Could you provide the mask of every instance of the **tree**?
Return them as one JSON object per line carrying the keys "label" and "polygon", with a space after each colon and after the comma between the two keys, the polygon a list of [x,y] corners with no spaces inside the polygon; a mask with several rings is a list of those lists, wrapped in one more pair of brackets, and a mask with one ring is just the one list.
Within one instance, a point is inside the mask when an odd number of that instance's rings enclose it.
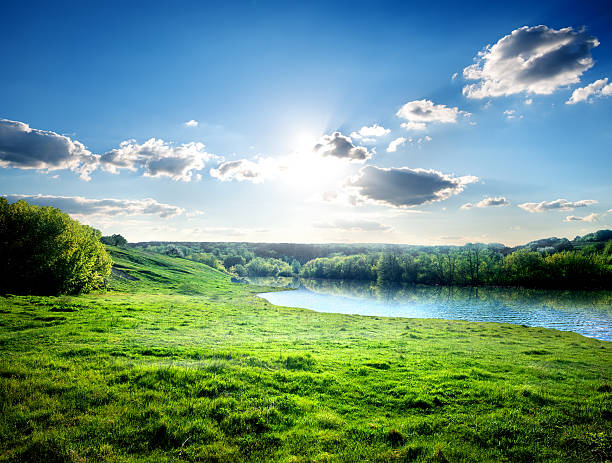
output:
{"label": "tree", "polygon": [[244,266],[246,262],[244,258],[242,256],[238,255],[231,255],[233,256],[228,256],[223,260],[223,264],[226,269],[229,269],[237,265],[241,265]]}
{"label": "tree", "polygon": [[114,246],[122,247],[126,245],[127,245],[127,241],[122,235],[118,234],[114,234],[110,236],[101,236],[100,241],[104,244]]}
{"label": "tree", "polygon": [[234,273],[240,277],[244,277],[248,274],[247,270],[245,266],[241,264],[237,264],[229,269],[231,271],[230,272]]}
{"label": "tree", "polygon": [[377,279],[379,283],[390,282],[398,282],[401,280],[402,270],[399,264],[396,256],[390,253],[384,253],[380,256],[376,265]]}
{"label": "tree", "polygon": [[34,206],[22,200],[10,205],[5,198],[0,198],[0,293],[37,294],[70,294],[90,291],[104,286],[104,279],[110,272],[112,261],[100,240],[101,236],[99,231],[73,220],[66,214],[55,208]]}
{"label": "tree", "polygon": [[177,246],[173,244],[169,244],[166,249],[165,254],[172,257],[178,257],[183,258],[184,254],[182,250]]}

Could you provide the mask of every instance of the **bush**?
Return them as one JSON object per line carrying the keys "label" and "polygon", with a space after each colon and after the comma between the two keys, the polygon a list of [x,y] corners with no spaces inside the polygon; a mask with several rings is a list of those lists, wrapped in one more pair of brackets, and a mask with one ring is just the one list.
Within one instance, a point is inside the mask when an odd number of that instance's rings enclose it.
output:
{"label": "bush", "polygon": [[22,200],[10,205],[5,198],[0,198],[0,293],[35,294],[71,294],[89,291],[104,286],[104,278],[110,274],[112,261],[100,240],[101,236],[99,231],[73,220],[66,214],[55,208],[34,206]]}

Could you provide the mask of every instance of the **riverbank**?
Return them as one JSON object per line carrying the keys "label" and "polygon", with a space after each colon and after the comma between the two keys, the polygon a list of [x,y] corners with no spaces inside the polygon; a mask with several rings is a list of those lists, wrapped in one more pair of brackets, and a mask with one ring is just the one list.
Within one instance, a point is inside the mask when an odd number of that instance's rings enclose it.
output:
{"label": "riverbank", "polygon": [[286,279],[257,279],[256,283],[294,290],[258,294],[275,305],[305,308],[321,312],[409,318],[435,318],[439,319],[506,323],[571,331],[585,336],[612,342],[612,291],[547,290],[497,287],[462,287],[411,285],[390,285],[344,280]]}
{"label": "riverbank", "polygon": [[137,280],[112,276],[112,292],[74,297],[9,297],[0,299],[0,392],[2,399],[0,461],[371,461],[605,461],[612,453],[612,344],[571,333],[504,324],[340,315],[274,306],[254,295],[266,288],[232,284],[227,276],[196,263],[133,251],[113,251],[117,268]]}

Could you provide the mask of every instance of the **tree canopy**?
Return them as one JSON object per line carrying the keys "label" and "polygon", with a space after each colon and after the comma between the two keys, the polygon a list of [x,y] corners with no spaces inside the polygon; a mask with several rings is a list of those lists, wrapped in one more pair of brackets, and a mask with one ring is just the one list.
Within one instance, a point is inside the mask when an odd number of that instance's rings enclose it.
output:
{"label": "tree canopy", "polygon": [[122,235],[118,234],[112,234],[114,235],[106,236],[101,236],[100,241],[104,244],[114,246],[122,247],[127,245],[127,241]]}
{"label": "tree canopy", "polygon": [[71,294],[90,291],[104,286],[104,279],[110,272],[112,261],[100,240],[101,236],[99,231],[78,222],[56,208],[34,206],[22,200],[10,205],[5,198],[0,198],[0,292],[22,294]]}

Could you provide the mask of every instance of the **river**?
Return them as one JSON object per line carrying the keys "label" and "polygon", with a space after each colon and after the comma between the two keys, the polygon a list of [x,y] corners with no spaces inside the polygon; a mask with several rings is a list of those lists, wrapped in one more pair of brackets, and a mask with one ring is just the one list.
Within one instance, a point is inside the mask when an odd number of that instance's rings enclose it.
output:
{"label": "river", "polygon": [[383,286],[368,282],[280,278],[251,278],[252,284],[291,288],[295,290],[262,293],[258,295],[276,305],[305,308],[321,312],[393,317],[426,318],[508,323],[549,328],[575,332],[585,336],[612,342],[612,291],[559,291],[510,288],[482,288],[410,286],[393,285]]}

